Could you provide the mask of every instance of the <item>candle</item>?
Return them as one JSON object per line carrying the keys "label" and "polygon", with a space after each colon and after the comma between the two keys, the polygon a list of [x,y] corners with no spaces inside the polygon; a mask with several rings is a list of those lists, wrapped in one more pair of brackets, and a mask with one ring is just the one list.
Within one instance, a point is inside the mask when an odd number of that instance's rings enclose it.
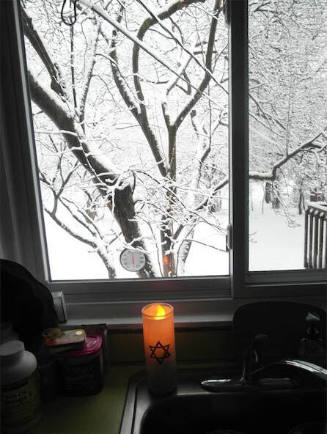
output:
{"label": "candle", "polygon": [[176,388],[176,364],[175,345],[173,307],[165,303],[154,303],[145,306],[142,310],[143,324],[143,332],[145,356],[146,365],[149,390],[153,393],[159,395],[171,392]]}

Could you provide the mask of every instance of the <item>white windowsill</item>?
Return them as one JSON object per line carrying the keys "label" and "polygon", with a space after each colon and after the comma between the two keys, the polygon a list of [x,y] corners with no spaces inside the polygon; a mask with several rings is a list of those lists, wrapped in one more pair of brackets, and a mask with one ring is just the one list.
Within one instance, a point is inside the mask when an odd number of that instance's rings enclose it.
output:
{"label": "white windowsill", "polygon": [[[75,303],[67,304],[67,312],[68,322],[61,324],[66,327],[81,325],[106,324],[110,329],[131,330],[136,330],[142,328],[142,322],[141,309],[149,301],[105,303]],[[258,301],[265,301],[261,298],[259,299],[242,299],[234,300],[230,299],[200,300],[166,300],[174,306],[175,312],[175,322],[176,328],[226,328],[232,325],[233,316],[236,310],[242,305]],[[326,296],[305,297],[292,297],[274,298],[274,300],[280,300],[298,302],[317,306],[326,310]]]}

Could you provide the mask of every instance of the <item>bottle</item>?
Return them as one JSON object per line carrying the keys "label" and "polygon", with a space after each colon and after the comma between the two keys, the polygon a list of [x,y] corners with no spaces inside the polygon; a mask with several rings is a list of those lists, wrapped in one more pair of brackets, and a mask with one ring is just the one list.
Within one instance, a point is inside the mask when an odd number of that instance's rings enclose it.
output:
{"label": "bottle", "polygon": [[35,356],[31,353],[25,350],[24,343],[18,340],[13,340],[0,345],[1,384],[1,424],[2,432],[10,434],[19,433],[23,433],[31,429],[38,421],[40,417],[40,403],[39,388],[37,376],[37,362]]}
{"label": "bottle", "polygon": [[0,344],[2,344],[8,341],[13,340],[17,340],[19,339],[18,335],[14,330],[11,323],[9,322],[1,322],[0,327]]}
{"label": "bottle", "polygon": [[320,317],[316,314],[308,312],[305,318],[306,325],[305,336],[301,339],[298,354],[300,358],[306,361],[322,366],[326,363],[325,347],[323,339],[321,338],[320,321]]}

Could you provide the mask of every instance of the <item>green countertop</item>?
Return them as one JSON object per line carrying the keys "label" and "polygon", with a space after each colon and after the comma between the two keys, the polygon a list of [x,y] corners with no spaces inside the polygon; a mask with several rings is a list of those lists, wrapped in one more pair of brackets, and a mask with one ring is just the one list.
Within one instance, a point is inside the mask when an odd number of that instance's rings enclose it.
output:
{"label": "green countertop", "polygon": [[[104,387],[102,391],[95,395],[79,397],[75,397],[57,396],[55,400],[43,405],[42,412],[42,418],[38,424],[29,434],[119,434],[120,423],[124,407],[129,378],[135,373],[144,369],[144,364],[135,364],[131,365],[116,365],[106,370]],[[197,364],[191,363],[180,363],[178,368],[211,367],[215,367],[218,363],[203,363]]]}
{"label": "green countertop", "polygon": [[[110,332],[110,359],[113,364],[105,369],[105,384],[103,389],[99,394],[80,397],[70,397],[58,396],[55,400],[44,405],[42,409],[42,418],[40,422],[29,434],[118,434],[123,410],[129,377],[136,372],[144,369],[144,361],[143,338],[141,331],[126,333]],[[206,330],[176,331],[176,343],[180,357],[177,368],[211,365],[216,366],[223,354],[225,360],[234,360],[233,340],[229,330]]]}
{"label": "green countertop", "polygon": [[42,419],[30,434],[118,434],[127,389],[128,379],[134,373],[142,369],[141,365],[131,365],[129,366],[113,366],[105,373],[105,384],[103,390],[98,394],[90,396],[78,397],[69,397],[59,396],[53,401],[44,405],[42,409]]}

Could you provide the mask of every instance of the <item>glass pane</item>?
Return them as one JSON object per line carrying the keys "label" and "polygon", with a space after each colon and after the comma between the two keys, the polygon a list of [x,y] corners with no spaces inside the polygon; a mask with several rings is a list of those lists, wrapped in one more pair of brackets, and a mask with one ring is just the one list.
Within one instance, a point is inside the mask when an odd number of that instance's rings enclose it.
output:
{"label": "glass pane", "polygon": [[[141,278],[189,276],[228,275],[229,266],[225,240],[228,214],[228,33],[220,1],[189,2],[98,0],[93,9],[77,1],[77,20],[73,26],[65,25],[61,18],[62,0],[21,0],[35,135],[49,259],[52,279]],[[74,20],[74,15],[67,0],[63,13],[65,21]]]}
{"label": "glass pane", "polygon": [[249,265],[250,271],[319,268],[326,266],[327,164],[327,56],[327,4],[325,0],[268,0],[249,0],[249,111],[250,127],[249,172]]}

